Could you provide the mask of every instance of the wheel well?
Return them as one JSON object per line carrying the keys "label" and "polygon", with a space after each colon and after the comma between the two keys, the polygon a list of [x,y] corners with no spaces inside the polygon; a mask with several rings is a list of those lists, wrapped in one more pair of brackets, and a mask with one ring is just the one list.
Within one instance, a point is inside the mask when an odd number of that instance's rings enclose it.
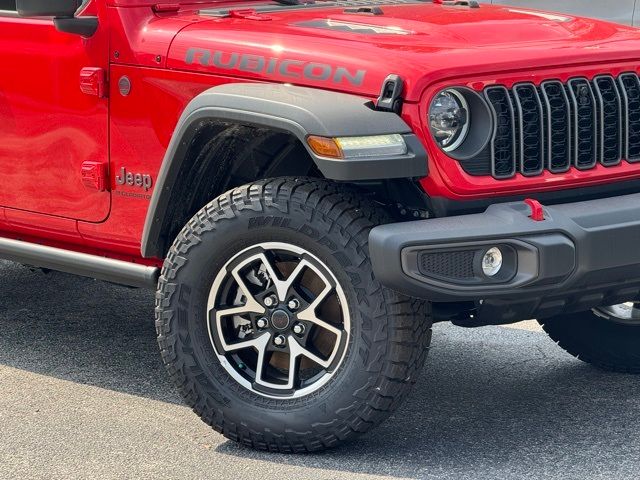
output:
{"label": "wheel well", "polygon": [[267,128],[211,119],[200,122],[197,131],[190,141],[176,181],[172,186],[167,212],[162,221],[161,236],[162,250],[165,254],[172,241],[192,216],[211,200],[228,190],[262,178],[294,175],[320,177],[322,176],[305,148],[297,137],[290,133]]}

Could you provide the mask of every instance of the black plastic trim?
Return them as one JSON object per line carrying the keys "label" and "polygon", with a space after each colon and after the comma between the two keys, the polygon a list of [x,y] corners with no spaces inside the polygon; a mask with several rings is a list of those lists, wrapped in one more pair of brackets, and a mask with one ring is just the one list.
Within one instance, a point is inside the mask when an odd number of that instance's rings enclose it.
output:
{"label": "black plastic trim", "polygon": [[58,0],[54,1],[50,0],[16,0],[16,9],[19,15],[23,17],[65,17],[72,18],[75,13],[82,5],[82,0]]}
{"label": "black plastic trim", "polygon": [[396,113],[400,113],[402,105],[402,101],[401,97],[404,87],[404,83],[401,77],[394,74],[389,74],[382,83],[381,91],[376,103],[376,109],[382,111],[387,111]]}
{"label": "black plastic trim", "polygon": [[[510,241],[498,244],[492,241],[485,242],[470,242],[431,246],[416,246],[404,248],[401,257],[403,271],[409,276],[417,280],[444,287],[452,286],[463,289],[475,289],[498,284],[523,285],[535,279],[538,274],[537,249],[532,245],[518,241]],[[419,263],[419,254],[428,253],[454,254],[463,251],[471,251],[475,254],[472,264],[473,276],[465,278],[447,277],[443,275],[435,275],[421,270]],[[482,257],[491,247],[500,247],[504,257],[504,267],[496,276],[490,277],[483,274],[482,269]]]}
{"label": "black plastic trim", "polygon": [[79,35],[86,38],[92,37],[98,29],[99,23],[98,18],[93,16],[82,16],[84,17],[66,18],[54,18],[53,22],[57,30],[61,32]]}
{"label": "black plastic trim", "polygon": [[[612,285],[640,282],[640,250],[637,246],[640,239],[640,194],[545,207],[545,221],[533,221],[529,216],[529,207],[523,203],[491,205],[484,213],[379,226],[370,231],[369,248],[376,278],[388,287],[408,295],[441,302],[539,298],[549,294],[560,296],[563,291],[603,288],[603,292]],[[448,249],[457,244],[485,246],[492,244],[516,245],[520,243],[529,245],[538,251],[538,272],[534,277],[529,270],[523,283],[520,270],[511,281],[499,284],[490,283],[474,285],[462,284],[451,281],[444,283],[427,278],[418,278],[406,262],[408,252],[423,247],[434,249]]]}
{"label": "black plastic trim", "polygon": [[[212,119],[265,127],[290,133],[299,139],[325,178],[340,181],[359,181],[401,178],[419,178],[427,175],[427,154],[419,139],[413,134],[411,128],[395,113],[375,110],[367,99],[352,95],[309,88],[276,84],[260,84],[234,83],[215,87],[204,92],[192,100],[183,113],[175,130],[160,170],[148,212],[142,239],[142,256],[147,257],[160,257],[163,253],[160,238],[163,218],[168,207],[171,190],[181,169],[191,142],[203,122]],[[402,134],[407,146],[407,153],[403,155],[368,157],[356,159],[334,159],[317,156],[309,147],[305,139],[310,135],[329,137],[345,137],[375,135]]]}

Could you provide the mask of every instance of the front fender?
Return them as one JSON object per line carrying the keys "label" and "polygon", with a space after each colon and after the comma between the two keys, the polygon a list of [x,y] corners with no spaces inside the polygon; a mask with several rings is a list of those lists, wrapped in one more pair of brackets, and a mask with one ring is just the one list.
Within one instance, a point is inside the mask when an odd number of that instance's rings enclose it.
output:
{"label": "front fender", "polygon": [[[181,169],[191,142],[204,120],[212,119],[268,128],[291,133],[299,139],[325,178],[340,181],[350,181],[421,177],[427,175],[427,155],[422,145],[406,123],[396,113],[373,110],[370,100],[358,96],[309,88],[278,84],[231,83],[215,87],[200,94],[189,103],[182,115],[175,130],[160,170],[145,223],[142,242],[142,254],[146,257],[158,256],[160,252],[160,240],[162,220],[167,210],[172,187]],[[402,133],[408,146],[407,154],[400,156],[368,157],[364,159],[332,159],[316,155],[307,144],[306,139],[310,134],[325,137],[351,137]]]}

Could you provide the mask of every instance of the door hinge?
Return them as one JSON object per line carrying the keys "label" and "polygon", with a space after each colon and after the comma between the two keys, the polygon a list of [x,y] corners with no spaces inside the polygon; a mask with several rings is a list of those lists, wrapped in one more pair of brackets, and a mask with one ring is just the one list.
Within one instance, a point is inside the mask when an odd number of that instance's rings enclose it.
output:
{"label": "door hinge", "polygon": [[99,98],[105,98],[107,95],[105,70],[103,68],[95,67],[84,67],[80,73],[80,88],[82,92],[88,95],[96,96]]}

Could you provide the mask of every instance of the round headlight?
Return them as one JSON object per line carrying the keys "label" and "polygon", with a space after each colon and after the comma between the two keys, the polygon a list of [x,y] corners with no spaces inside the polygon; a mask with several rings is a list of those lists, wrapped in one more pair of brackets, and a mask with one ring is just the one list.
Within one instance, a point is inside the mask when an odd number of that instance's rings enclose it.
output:
{"label": "round headlight", "polygon": [[453,151],[463,143],[469,130],[469,106],[463,94],[453,89],[448,89],[438,93],[431,103],[429,111],[429,124],[432,134],[436,141],[445,152]]}

